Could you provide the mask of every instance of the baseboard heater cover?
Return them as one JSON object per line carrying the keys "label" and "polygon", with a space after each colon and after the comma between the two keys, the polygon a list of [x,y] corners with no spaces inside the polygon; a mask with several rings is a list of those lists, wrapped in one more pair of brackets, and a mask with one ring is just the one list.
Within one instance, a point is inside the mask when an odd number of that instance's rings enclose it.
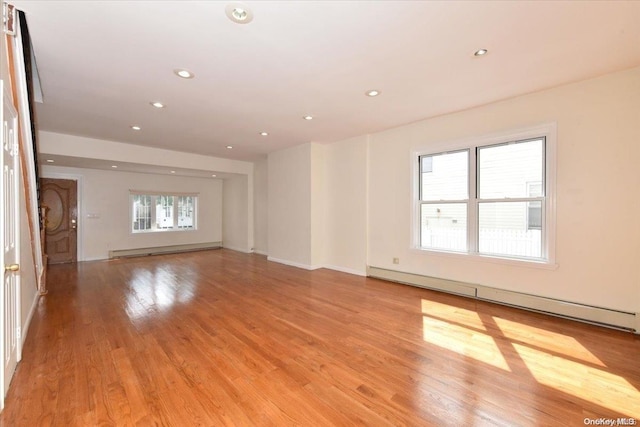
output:
{"label": "baseboard heater cover", "polygon": [[560,300],[493,288],[485,286],[402,272],[368,266],[367,271],[367,276],[386,280],[464,296],[552,315],[593,324],[640,333],[640,314],[569,302]]}
{"label": "baseboard heater cover", "polygon": [[476,286],[465,283],[425,276],[374,267],[367,267],[367,276],[420,287],[471,297],[476,297]]}
{"label": "baseboard heater cover", "polygon": [[130,257],[144,256],[162,254],[178,253],[203,250],[218,249],[222,247],[222,242],[208,242],[204,243],[186,244],[143,248],[126,249],[109,251],[109,258],[111,259],[115,258]]}

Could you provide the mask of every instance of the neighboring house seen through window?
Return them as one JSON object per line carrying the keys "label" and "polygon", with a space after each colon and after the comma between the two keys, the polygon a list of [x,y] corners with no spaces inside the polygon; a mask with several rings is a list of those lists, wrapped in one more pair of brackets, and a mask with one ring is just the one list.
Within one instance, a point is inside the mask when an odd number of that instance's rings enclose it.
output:
{"label": "neighboring house seen through window", "polygon": [[130,204],[132,215],[132,226],[131,230],[133,233],[146,232],[154,232],[182,230],[196,230],[196,219],[197,195],[193,194],[185,195],[157,194],[146,194],[135,192],[131,192],[130,199]]}
{"label": "neighboring house seen through window", "polygon": [[547,161],[547,137],[543,135],[504,142],[473,146],[457,150],[419,155],[418,199],[417,203],[419,223],[416,237],[419,248],[423,249],[544,262],[550,261],[550,232],[549,186],[547,182],[551,166]]}

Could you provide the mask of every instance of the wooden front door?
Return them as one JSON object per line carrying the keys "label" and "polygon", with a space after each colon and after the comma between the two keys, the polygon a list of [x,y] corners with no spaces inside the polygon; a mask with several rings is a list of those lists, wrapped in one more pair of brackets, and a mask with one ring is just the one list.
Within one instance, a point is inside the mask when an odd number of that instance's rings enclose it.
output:
{"label": "wooden front door", "polygon": [[45,251],[48,257],[49,264],[77,262],[77,182],[74,180],[41,178],[42,203],[47,208],[45,229],[46,233]]}

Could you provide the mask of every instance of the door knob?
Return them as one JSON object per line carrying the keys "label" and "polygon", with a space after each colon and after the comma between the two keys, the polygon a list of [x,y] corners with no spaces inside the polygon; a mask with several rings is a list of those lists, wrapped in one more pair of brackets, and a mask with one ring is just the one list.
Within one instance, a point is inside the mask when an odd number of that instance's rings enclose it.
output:
{"label": "door knob", "polygon": [[5,266],[5,271],[9,271],[14,272],[19,271],[19,264],[10,264]]}

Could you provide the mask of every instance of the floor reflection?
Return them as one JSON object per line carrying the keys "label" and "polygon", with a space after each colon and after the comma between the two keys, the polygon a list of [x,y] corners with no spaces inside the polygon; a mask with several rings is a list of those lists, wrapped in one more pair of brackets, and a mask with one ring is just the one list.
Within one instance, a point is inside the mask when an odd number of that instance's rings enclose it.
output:
{"label": "floor reflection", "polygon": [[146,269],[135,269],[128,283],[129,291],[126,296],[126,312],[131,320],[142,320],[165,313],[179,304],[185,304],[192,300],[195,294],[195,282],[178,274],[173,266],[160,266],[151,271]]}

